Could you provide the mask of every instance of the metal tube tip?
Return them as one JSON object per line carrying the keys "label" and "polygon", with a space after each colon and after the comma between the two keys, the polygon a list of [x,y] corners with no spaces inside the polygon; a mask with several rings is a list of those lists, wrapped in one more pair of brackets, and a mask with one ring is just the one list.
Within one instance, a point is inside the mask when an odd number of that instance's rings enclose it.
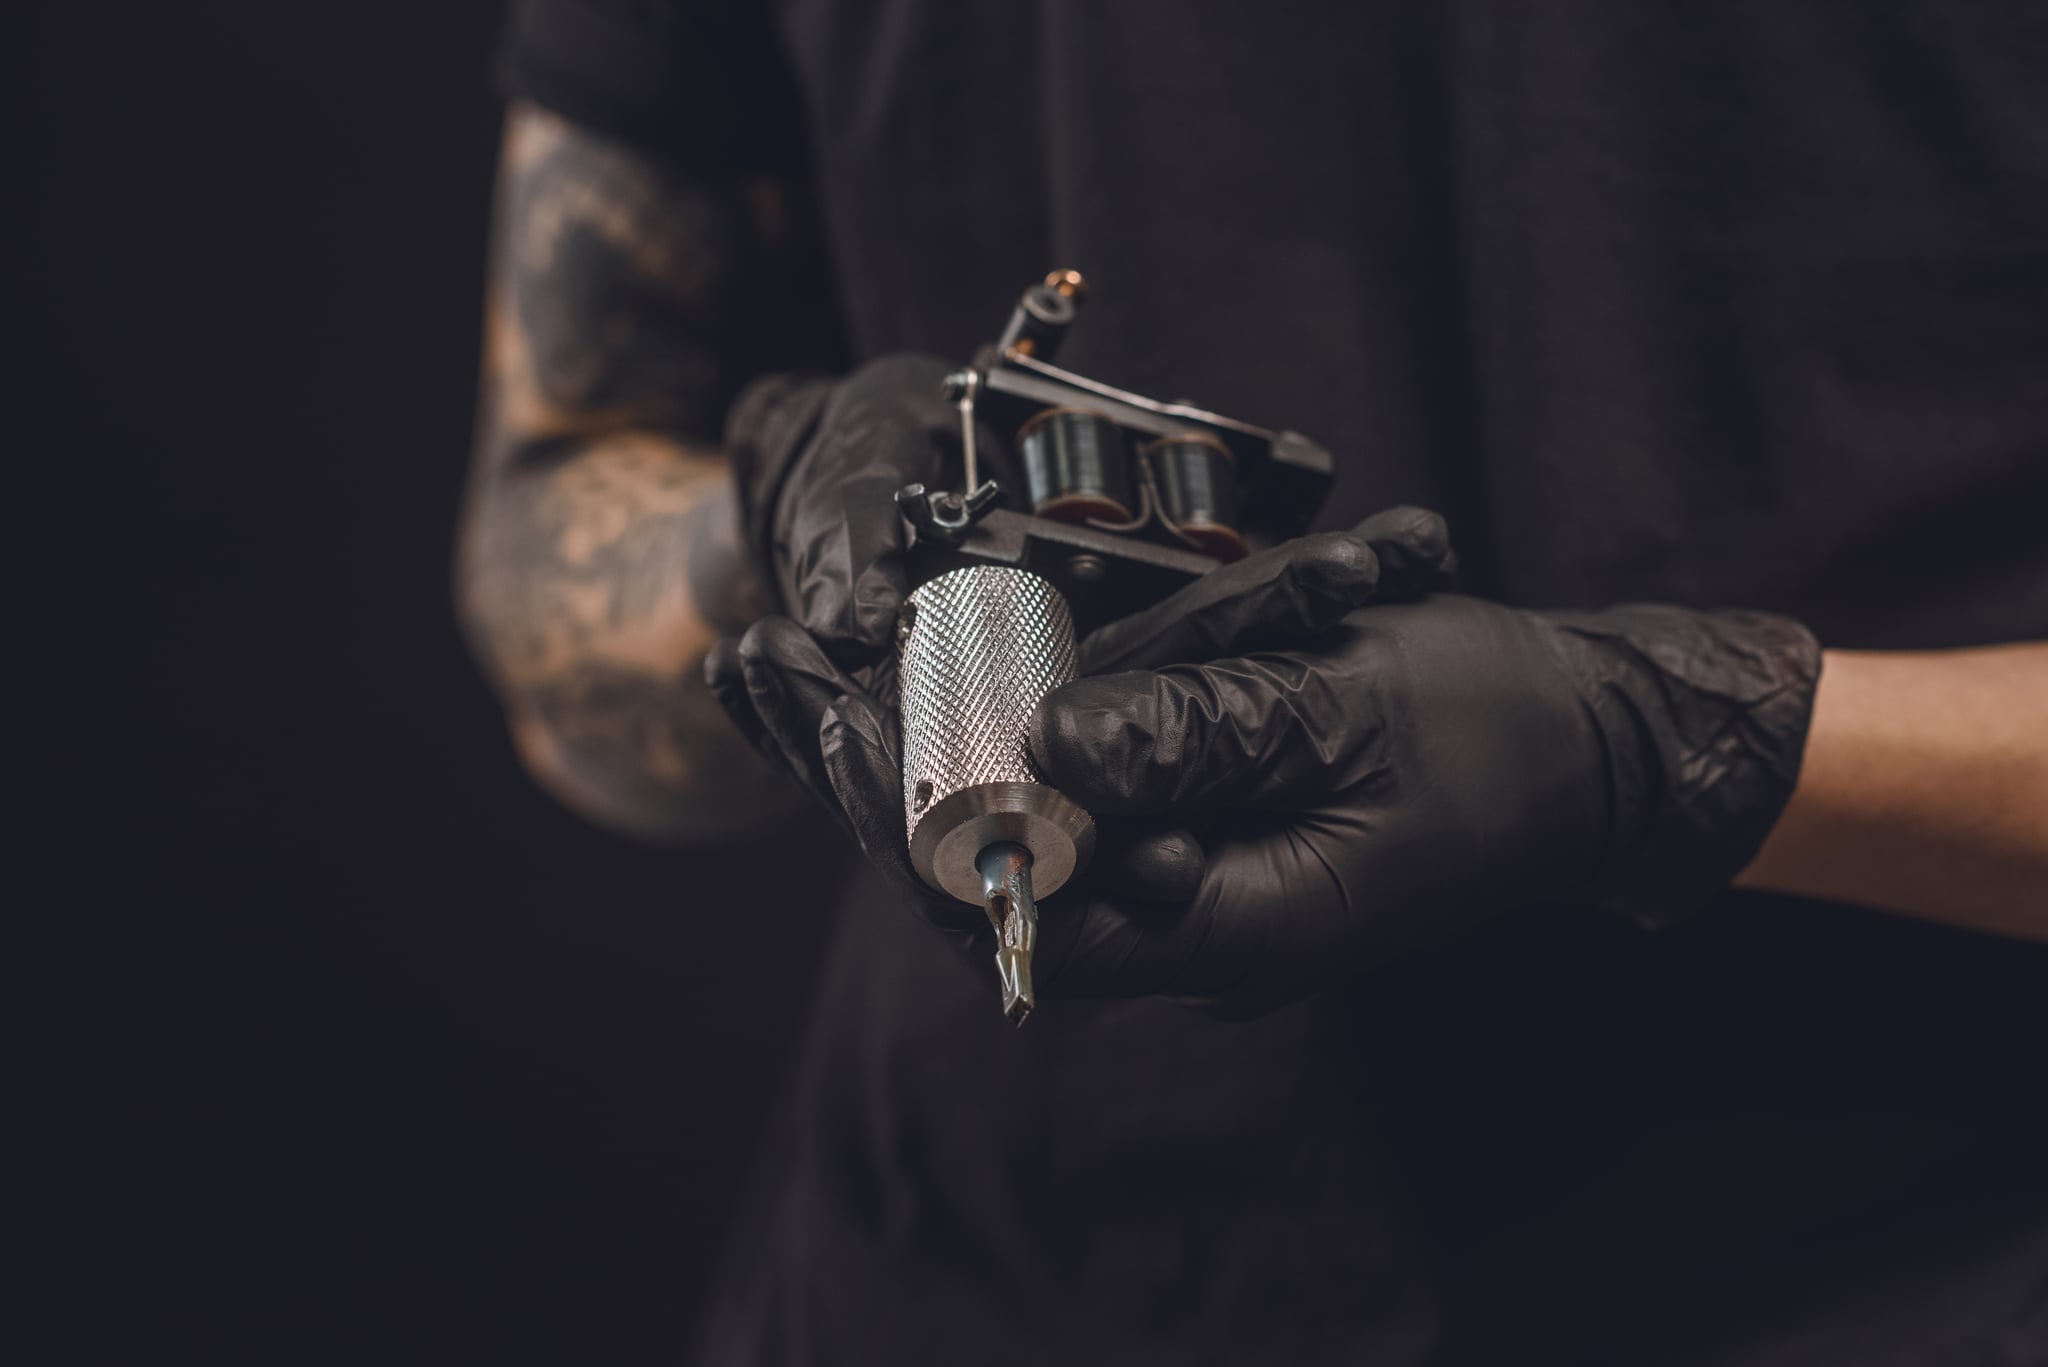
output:
{"label": "metal tube tip", "polygon": [[1021,1025],[1035,1008],[1035,997],[1031,975],[1031,961],[1029,951],[1018,947],[1005,946],[995,955],[1002,988],[1002,1007],[1004,1015],[1014,1025]]}
{"label": "metal tube tip", "polygon": [[998,938],[996,963],[1002,990],[1003,1014],[1014,1024],[1021,1025],[1036,1005],[1031,970],[1037,920],[1030,870],[1032,858],[1026,847],[1008,842],[999,842],[984,848],[977,861],[984,883],[984,908]]}

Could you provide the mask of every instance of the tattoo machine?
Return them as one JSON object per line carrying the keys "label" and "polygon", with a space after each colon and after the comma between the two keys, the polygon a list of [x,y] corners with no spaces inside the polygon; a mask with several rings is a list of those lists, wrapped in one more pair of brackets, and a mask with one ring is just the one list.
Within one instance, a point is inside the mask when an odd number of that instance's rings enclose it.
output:
{"label": "tattoo machine", "polygon": [[[957,490],[908,485],[896,497],[909,526],[911,583],[898,627],[906,815],[912,864],[927,885],[985,910],[996,931],[1004,1013],[1019,1024],[1035,1004],[1031,973],[1039,897],[1050,896],[1084,869],[1095,845],[1095,824],[1089,813],[1043,780],[1028,752],[1029,719],[1043,696],[1076,676],[1076,634],[1144,607],[1251,549],[1302,534],[1322,501],[1333,474],[1329,452],[1298,434],[1264,429],[1180,402],[1160,402],[1057,367],[1054,358],[1086,296],[1079,273],[1059,270],[1025,291],[1000,337],[945,382],[961,417],[962,477]],[[1015,473],[1008,481],[987,477],[976,444],[977,423],[1016,435],[1003,463]]]}

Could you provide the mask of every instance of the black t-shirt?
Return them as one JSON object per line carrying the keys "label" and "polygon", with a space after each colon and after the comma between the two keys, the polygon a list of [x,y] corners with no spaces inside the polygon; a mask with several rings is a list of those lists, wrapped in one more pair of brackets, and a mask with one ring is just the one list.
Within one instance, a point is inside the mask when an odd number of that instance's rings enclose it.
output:
{"label": "black t-shirt", "polygon": [[[1311,433],[1340,455],[1329,525],[1399,501],[1446,510],[1475,591],[1546,608],[1642,599],[1787,612],[1835,647],[1938,647],[2048,636],[2048,7],[1986,3],[1286,5],[1154,0],[535,1],[517,15],[505,52],[510,89],[706,172],[786,171],[815,181],[856,356],[910,348],[963,358],[1000,323],[1021,284],[1058,265],[1085,271],[1092,299],[1062,361],[1111,381]],[[2048,1364],[2048,951],[1843,908],[1732,893],[1692,923],[1654,936],[1571,909],[1523,916],[1255,1022],[1222,1025],[1156,1001],[1054,1005],[1013,1033],[946,950],[872,888],[846,908],[806,1050],[713,1317],[712,1361]]]}

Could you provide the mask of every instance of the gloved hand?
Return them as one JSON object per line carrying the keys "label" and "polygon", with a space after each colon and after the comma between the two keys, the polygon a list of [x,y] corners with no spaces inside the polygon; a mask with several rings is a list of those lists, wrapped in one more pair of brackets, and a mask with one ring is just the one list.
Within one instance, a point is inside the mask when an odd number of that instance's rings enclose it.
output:
{"label": "gloved hand", "polygon": [[[981,911],[928,889],[911,868],[906,845],[901,766],[901,726],[895,703],[894,656],[855,676],[835,665],[812,637],[787,618],[769,618],[755,625],[739,643],[721,643],[706,665],[711,684],[740,730],[842,816],[864,851],[906,901],[942,928],[970,934],[987,933]],[[1096,631],[1079,644],[1081,670],[1151,668],[1233,651],[1312,641],[1362,602],[1415,596],[1447,584],[1454,562],[1441,518],[1424,510],[1398,509],[1371,518],[1353,531],[1304,537],[1217,570],[1153,607]],[[1203,851],[1170,811],[1098,820],[1098,848],[1090,869],[1042,909],[1042,922],[1104,916],[1121,925],[1147,905],[1187,901],[1202,884]]]}
{"label": "gloved hand", "polygon": [[1079,680],[1050,694],[1036,715],[1032,752],[1051,782],[1096,814],[1172,814],[1202,834],[1207,862],[1200,890],[1186,906],[1152,913],[1092,905],[1082,917],[1042,917],[1037,972],[1048,991],[1177,995],[1227,1014],[1252,1014],[1331,984],[1367,965],[1516,905],[1568,897],[1603,902],[1653,924],[1684,914],[1721,890],[1754,854],[1794,787],[1819,668],[1818,646],[1800,625],[1770,615],[1634,605],[1587,613],[1536,613],[1444,595],[1353,612],[1325,641],[1305,647]]}
{"label": "gloved hand", "polygon": [[[755,382],[737,399],[728,420],[725,443],[735,469],[743,528],[751,553],[785,614],[814,636],[831,659],[847,665],[870,665],[891,652],[898,608],[905,594],[903,526],[893,496],[907,482],[930,482],[959,447],[959,411],[941,396],[942,379],[953,368],[932,357],[902,354],[873,361],[843,379],[778,375]],[[997,443],[978,439],[978,449],[995,452]]]}

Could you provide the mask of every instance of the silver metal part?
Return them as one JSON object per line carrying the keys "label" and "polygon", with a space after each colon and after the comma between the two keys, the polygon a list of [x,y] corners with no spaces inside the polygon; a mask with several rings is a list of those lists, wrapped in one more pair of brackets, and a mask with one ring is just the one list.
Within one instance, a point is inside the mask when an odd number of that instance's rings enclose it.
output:
{"label": "silver metal part", "polygon": [[998,938],[996,961],[1002,987],[1004,1015],[1020,1026],[1036,1005],[1031,973],[1037,926],[1031,855],[1023,846],[1003,841],[983,849],[976,860],[983,884],[983,905]]}
{"label": "silver metal part", "polygon": [[1265,441],[1274,441],[1277,433],[1203,409],[1183,401],[1163,402],[1114,387],[1033,357],[1012,351],[1004,356],[1005,364],[1034,372],[1067,385],[1168,418],[1230,430]]}
{"label": "silver metal part", "polygon": [[1076,677],[1076,653],[1071,612],[1057,589],[1036,574],[1005,567],[975,565],[934,578],[908,597],[899,633],[906,817],[912,863],[926,883],[972,905],[985,902],[980,853],[995,843],[1012,842],[1029,852],[1036,896],[1050,896],[1087,862],[1095,842],[1095,823],[1084,809],[1044,782],[1030,757],[1028,739],[1031,714],[1045,694]]}
{"label": "silver metal part", "polygon": [[975,404],[981,377],[979,371],[969,367],[961,373],[960,392],[955,404],[960,415],[964,470],[964,490],[973,491],[980,487],[976,438]]}

